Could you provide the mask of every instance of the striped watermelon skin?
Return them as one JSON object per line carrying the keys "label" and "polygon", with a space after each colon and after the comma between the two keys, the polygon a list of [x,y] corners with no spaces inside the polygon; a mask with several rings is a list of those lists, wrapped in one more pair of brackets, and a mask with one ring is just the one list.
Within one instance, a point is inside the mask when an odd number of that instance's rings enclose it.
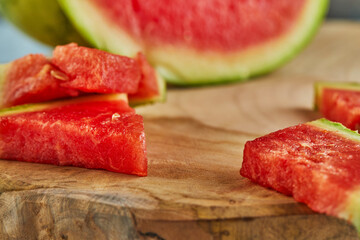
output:
{"label": "striped watermelon skin", "polygon": [[0,159],[59,165],[64,165],[97,169],[103,169],[115,172],[143,176],[147,176],[147,162],[143,118],[135,113],[133,109],[129,107],[127,102],[121,99],[99,100],[93,100],[91,98],[86,101],[73,100],[76,102],[64,103],[35,104],[16,107],[20,110],[15,109],[3,110],[0,113]]}
{"label": "striped watermelon skin", "polygon": [[293,196],[295,200],[307,204],[312,210],[347,219],[360,229],[360,208],[358,204],[360,200],[359,188],[360,184],[360,135],[346,128],[342,125],[323,119],[299,125],[274,132],[246,143],[244,150],[244,156],[240,174],[261,185],[275,190],[287,195]]}

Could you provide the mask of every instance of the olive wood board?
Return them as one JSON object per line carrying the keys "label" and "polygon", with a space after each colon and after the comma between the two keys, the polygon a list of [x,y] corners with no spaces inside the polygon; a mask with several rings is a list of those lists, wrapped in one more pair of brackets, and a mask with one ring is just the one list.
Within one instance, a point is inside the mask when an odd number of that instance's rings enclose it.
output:
{"label": "olive wood board", "polygon": [[298,56],[278,71],[248,82],[197,88],[169,88],[167,103],[141,107],[136,111],[144,116],[149,166],[147,178],[102,171],[0,160],[0,239],[192,239],[344,239],[358,239],[356,229],[346,221],[314,212],[303,204],[295,202],[292,198],[259,186],[240,176],[243,148],[246,141],[282,128],[317,119],[321,116],[313,110],[313,82],[318,81],[360,81],[360,23],[339,21],[325,23],[310,45]]}

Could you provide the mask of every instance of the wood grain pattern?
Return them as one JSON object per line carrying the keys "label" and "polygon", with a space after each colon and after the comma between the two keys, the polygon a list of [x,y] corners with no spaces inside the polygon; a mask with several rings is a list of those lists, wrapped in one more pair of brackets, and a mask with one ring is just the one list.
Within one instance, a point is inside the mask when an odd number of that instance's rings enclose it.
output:
{"label": "wood grain pattern", "polygon": [[0,235],[0,239],[311,239],[357,239],[355,228],[342,220],[314,213],[304,205],[297,203],[291,198],[256,185],[239,175],[244,143],[256,137],[281,128],[316,119],[320,116],[312,110],[313,92],[313,82],[318,80],[343,81],[360,81],[360,23],[330,22],[325,24],[314,41],[303,53],[282,69],[274,73],[249,82],[214,87],[170,90],[167,103],[139,108],[138,112],[144,115],[149,159],[149,177],[142,178],[103,171],[6,161],[0,161]]}

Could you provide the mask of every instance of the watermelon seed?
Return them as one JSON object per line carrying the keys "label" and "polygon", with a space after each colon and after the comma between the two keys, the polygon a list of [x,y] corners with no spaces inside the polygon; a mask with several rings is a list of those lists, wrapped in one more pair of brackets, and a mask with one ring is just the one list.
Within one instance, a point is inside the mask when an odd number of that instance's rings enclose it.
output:
{"label": "watermelon seed", "polygon": [[69,79],[69,77],[64,73],[59,71],[53,70],[52,69],[50,73],[54,78],[64,81],[68,81]]}
{"label": "watermelon seed", "polygon": [[114,113],[112,116],[112,121],[113,121],[119,118],[120,116],[120,114],[118,113]]}

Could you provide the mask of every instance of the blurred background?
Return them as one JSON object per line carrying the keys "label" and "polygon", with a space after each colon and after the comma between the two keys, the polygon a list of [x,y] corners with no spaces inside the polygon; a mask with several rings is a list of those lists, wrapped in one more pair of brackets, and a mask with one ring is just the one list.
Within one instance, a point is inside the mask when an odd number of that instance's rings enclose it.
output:
{"label": "blurred background", "polygon": [[[32,53],[42,53],[46,55],[51,55],[51,48],[37,41],[32,39],[17,29],[4,19],[0,16],[0,63],[5,63],[21,57],[27,54]],[[360,19],[360,0],[331,0],[330,8],[328,14],[328,19],[347,19],[359,21]]]}

